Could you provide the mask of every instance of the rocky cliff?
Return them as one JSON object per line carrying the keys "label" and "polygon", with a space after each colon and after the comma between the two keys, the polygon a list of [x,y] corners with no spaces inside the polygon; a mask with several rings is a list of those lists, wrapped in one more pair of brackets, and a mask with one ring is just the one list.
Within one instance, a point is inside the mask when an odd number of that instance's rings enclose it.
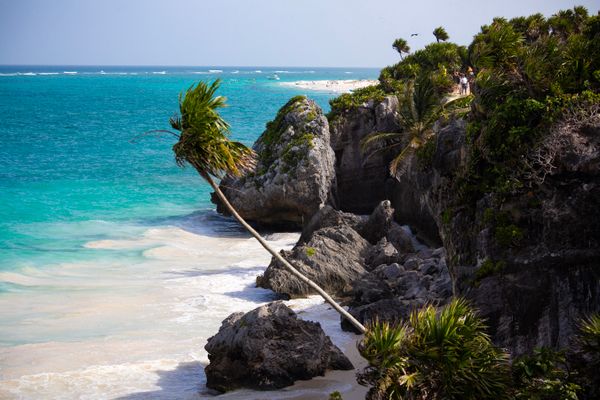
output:
{"label": "rocky cliff", "polygon": [[397,189],[414,200],[404,203],[410,207],[402,212],[412,214],[416,223],[430,217],[435,220],[446,251],[455,294],[469,298],[488,321],[495,342],[517,356],[541,346],[562,347],[569,345],[578,319],[600,308],[600,115],[595,106],[578,111],[578,116],[568,115],[552,126],[522,160],[524,168],[513,176],[519,183],[518,188],[506,193],[486,193],[475,199],[466,200],[463,193],[465,168],[472,160],[466,145],[464,123],[456,121],[438,131],[433,152],[425,168],[416,157],[410,161],[407,174],[399,181]]}

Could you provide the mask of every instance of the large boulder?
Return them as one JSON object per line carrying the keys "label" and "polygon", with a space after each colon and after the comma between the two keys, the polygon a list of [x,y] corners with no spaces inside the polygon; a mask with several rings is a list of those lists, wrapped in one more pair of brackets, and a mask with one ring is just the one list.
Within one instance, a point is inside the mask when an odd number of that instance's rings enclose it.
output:
{"label": "large boulder", "polygon": [[318,323],[298,319],[295,313],[282,302],[274,302],[245,313],[234,313],[224,320],[218,333],[209,339],[205,347],[208,352],[210,363],[205,369],[208,387],[223,392],[241,388],[249,388],[261,390],[272,390],[291,385],[297,380],[303,380],[322,375],[328,370],[352,370],[353,366],[346,356],[334,345]]}
{"label": "large boulder", "polygon": [[[265,226],[280,227],[300,227],[314,215],[328,201],[335,180],[334,163],[334,153],[331,147],[328,122],[319,106],[302,95],[292,99],[280,109],[275,119],[267,124],[267,128],[258,139],[253,147],[259,158],[254,171],[241,178],[226,177],[221,183],[220,187],[236,210],[245,219]],[[212,200],[217,206],[217,211],[225,214],[229,213],[214,194]]]}
{"label": "large boulder", "polygon": [[[317,230],[306,243],[299,242],[291,251],[282,251],[282,256],[304,275],[313,281],[331,295],[343,296],[351,290],[353,282],[367,272],[364,266],[366,254],[370,246],[369,242],[348,225],[342,225],[335,227],[327,227]],[[313,289],[290,273],[274,257],[263,275],[257,278],[257,286],[270,289],[283,296],[289,298],[303,297],[317,293]]]}
{"label": "large boulder", "polygon": [[366,156],[361,149],[361,140],[370,133],[377,132],[397,132],[401,129],[397,121],[398,99],[394,96],[389,96],[378,102],[371,100],[354,109],[346,111],[337,116],[330,122],[331,128],[331,145],[335,152],[336,162],[337,187],[336,198],[338,208],[344,211],[362,214],[370,213],[380,201],[386,199],[385,183],[389,176],[388,167],[390,159],[388,154],[380,152],[370,157]]}

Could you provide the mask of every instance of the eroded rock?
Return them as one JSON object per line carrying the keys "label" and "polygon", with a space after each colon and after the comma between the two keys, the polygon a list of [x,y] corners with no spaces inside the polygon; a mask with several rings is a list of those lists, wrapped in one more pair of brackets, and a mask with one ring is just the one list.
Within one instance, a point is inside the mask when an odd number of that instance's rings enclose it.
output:
{"label": "eroded rock", "polygon": [[[246,220],[273,227],[300,227],[314,215],[329,199],[335,177],[334,166],[334,153],[331,147],[328,122],[317,103],[302,96],[293,98],[280,110],[274,121],[267,124],[267,128],[253,146],[258,156],[258,162],[255,170],[244,177],[238,178],[226,177],[221,183],[220,187],[236,210]],[[218,212],[228,214],[226,210],[214,195],[212,200],[217,206]]]}

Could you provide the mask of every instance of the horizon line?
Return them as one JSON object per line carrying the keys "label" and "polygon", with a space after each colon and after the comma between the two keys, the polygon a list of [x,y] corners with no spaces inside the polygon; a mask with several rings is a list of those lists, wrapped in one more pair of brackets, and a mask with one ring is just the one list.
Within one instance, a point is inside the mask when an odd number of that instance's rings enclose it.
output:
{"label": "horizon line", "polygon": [[61,67],[65,66],[74,67],[212,67],[235,68],[256,68],[260,67],[265,68],[343,68],[366,69],[380,69],[385,67],[377,66],[326,66],[304,65],[217,65],[219,64],[209,65],[159,64],[71,64],[67,63],[63,64],[37,64],[39,63],[29,64],[26,63],[20,64],[0,63],[0,67],[13,67],[18,66],[39,67],[43,66],[54,67]]}

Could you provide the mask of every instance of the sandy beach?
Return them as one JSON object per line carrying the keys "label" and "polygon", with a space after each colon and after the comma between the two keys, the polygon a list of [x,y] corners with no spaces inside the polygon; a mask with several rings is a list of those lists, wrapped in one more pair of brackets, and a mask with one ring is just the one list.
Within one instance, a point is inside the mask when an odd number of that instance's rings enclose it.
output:
{"label": "sandy beach", "polygon": [[285,82],[278,83],[283,86],[292,87],[309,90],[333,92],[336,93],[349,93],[354,90],[378,84],[378,80],[314,80],[310,81],[306,80],[301,81]]}

